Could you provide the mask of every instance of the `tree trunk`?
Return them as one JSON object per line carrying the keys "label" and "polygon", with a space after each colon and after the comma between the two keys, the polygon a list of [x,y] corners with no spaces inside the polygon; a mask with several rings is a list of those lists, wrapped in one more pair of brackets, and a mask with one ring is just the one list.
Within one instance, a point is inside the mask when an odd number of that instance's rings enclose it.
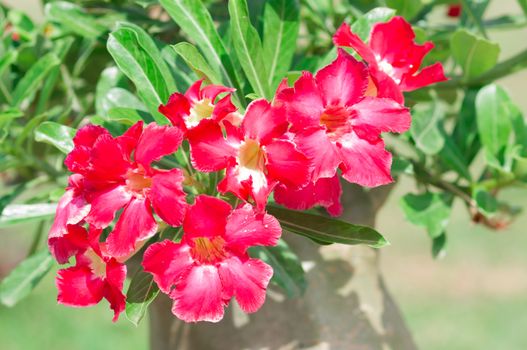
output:
{"label": "tree trunk", "polygon": [[[186,324],[176,319],[171,313],[171,300],[164,295],[157,298],[150,310],[150,342],[152,350],[237,350],[248,349],[291,350],[295,349],[340,350],[356,349],[367,350],[414,350],[416,347],[396,305],[387,290],[379,271],[379,251],[363,246],[350,246],[335,244],[322,247],[305,238],[286,233],[284,237],[291,247],[299,256],[305,265],[308,287],[304,297],[289,300],[279,292],[271,287],[265,304],[256,314],[246,315],[232,301],[222,321],[216,324],[208,323]],[[343,201],[345,210],[343,218],[352,222],[373,226],[375,222],[375,215],[386,199],[391,190],[390,186],[368,191],[345,182]]]}

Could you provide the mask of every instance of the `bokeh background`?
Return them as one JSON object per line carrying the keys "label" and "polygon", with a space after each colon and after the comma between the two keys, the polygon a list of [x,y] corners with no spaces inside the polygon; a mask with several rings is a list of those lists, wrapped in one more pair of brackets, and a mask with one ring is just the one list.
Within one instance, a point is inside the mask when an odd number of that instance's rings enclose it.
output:
{"label": "bokeh background", "polygon": [[[430,241],[425,232],[405,221],[398,203],[400,197],[414,187],[410,180],[399,182],[390,199],[378,217],[378,229],[391,241],[392,245],[382,249],[381,257],[382,269],[388,285],[400,307],[419,347],[424,350],[527,350],[527,237],[527,213],[523,213],[508,229],[496,232],[472,224],[464,207],[458,203],[454,207],[450,224],[447,230],[449,242],[446,256],[435,261],[430,254]],[[86,309],[67,308],[56,304],[56,291],[54,285],[54,273],[50,273],[30,296],[13,308],[0,307],[0,350],[54,349],[61,350],[125,349],[148,349],[148,321],[144,321],[136,328],[123,315],[117,323],[112,324],[110,311],[105,303]],[[21,225],[8,230],[0,229],[0,278],[4,277],[25,256],[35,227]],[[527,28],[511,31],[490,31],[490,38],[501,43],[500,61],[524,49],[527,44]],[[515,103],[527,114],[527,70],[497,82],[507,89]],[[521,11],[514,0],[492,1],[486,16],[492,17]],[[38,0],[0,0],[4,4],[23,9],[37,20],[43,15]],[[519,189],[502,194],[511,202],[525,206],[527,202],[527,190]],[[444,21],[446,8],[434,15]]]}

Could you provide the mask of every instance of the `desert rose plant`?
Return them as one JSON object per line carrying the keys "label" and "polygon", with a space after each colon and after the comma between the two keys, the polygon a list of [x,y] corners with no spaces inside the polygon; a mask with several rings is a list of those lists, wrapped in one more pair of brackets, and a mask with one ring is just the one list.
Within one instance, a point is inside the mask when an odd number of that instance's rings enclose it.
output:
{"label": "desert rose plant", "polygon": [[[446,250],[446,227],[454,200],[463,201],[473,221],[494,229],[506,228],[517,211],[499,198],[501,188],[526,185],[527,130],[521,112],[495,80],[527,66],[526,51],[498,63],[499,46],[488,39],[487,30],[518,24],[508,17],[491,20],[482,19],[488,2],[465,1],[462,5],[447,1],[386,2],[391,8],[345,0],[334,6],[310,1],[281,0],[257,1],[236,0],[224,1],[163,0],[106,2],[46,2],[44,24],[36,25],[23,13],[3,8],[0,19],[4,32],[0,49],[1,166],[6,192],[0,201],[1,227],[29,220],[40,221],[30,255],[0,285],[0,299],[9,306],[21,300],[56,263],[61,265],[56,277],[59,304],[77,307],[92,306],[106,299],[117,322],[122,312],[136,325],[156,298],[170,297],[172,316],[186,322],[220,322],[233,298],[244,313],[256,313],[264,304],[270,282],[290,297],[300,297],[307,287],[302,261],[287,243],[288,236],[297,234],[312,245],[365,245],[376,249],[387,245],[386,239],[372,227],[354,224],[339,218],[346,209],[342,200],[350,183],[363,190],[392,185],[401,175],[415,179],[417,192],[401,197],[402,214],[411,222],[427,230],[436,257]],[[443,23],[433,25],[428,15],[438,7],[445,12]],[[38,250],[48,220],[52,218],[46,249]],[[61,154],[41,142],[55,146]]]}

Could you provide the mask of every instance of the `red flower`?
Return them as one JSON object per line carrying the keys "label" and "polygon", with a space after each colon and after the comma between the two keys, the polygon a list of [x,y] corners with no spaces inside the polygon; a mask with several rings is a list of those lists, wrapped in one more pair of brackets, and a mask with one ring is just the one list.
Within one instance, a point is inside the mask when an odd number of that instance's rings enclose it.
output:
{"label": "red flower", "polygon": [[342,193],[342,189],[337,175],[331,178],[321,178],[314,183],[310,183],[305,187],[298,189],[290,189],[283,185],[277,186],[274,192],[274,198],[277,203],[291,209],[302,210],[306,210],[318,205],[325,207],[328,213],[332,216],[341,216],[343,209],[340,199]]}
{"label": "red flower", "polygon": [[[107,238],[109,255],[116,257],[126,256],[133,251],[138,243],[154,235],[157,230],[157,224],[152,213],[151,206],[159,216],[170,225],[177,226],[181,225],[186,207],[185,194],[182,189],[183,174],[179,169],[163,170],[152,168],[151,163],[160,159],[164,156],[175,152],[182,140],[182,132],[177,128],[150,124],[143,128],[143,122],[138,122],[123,135],[116,138],[112,137],[105,128],[89,125],[79,130],[74,139],[75,147],[67,157],[65,163],[71,171],[82,175],[84,180],[84,196],[91,207],[85,219],[87,223],[99,228],[107,227],[113,220],[117,211],[124,208],[113,230]],[[73,206],[75,215],[70,214],[73,209],[61,210],[53,225],[63,229],[64,217],[68,217],[67,224],[73,224],[86,210],[84,206],[82,211]],[[74,198],[69,190],[60,202],[71,203],[69,197]],[[49,237],[60,236],[60,231],[53,230]],[[82,203],[80,199],[75,200]],[[73,207],[69,204],[67,208]]]}
{"label": "red flower", "polygon": [[256,213],[251,205],[247,204],[233,210],[228,203],[216,198],[200,194],[196,199],[195,204],[189,208],[183,224],[184,234],[180,244],[167,240],[151,245],[144,254],[143,266],[146,272],[151,272],[160,289],[174,300],[172,311],[177,317],[187,322],[207,321],[216,322],[222,319],[225,307],[234,296],[243,311],[248,313],[257,311],[264,303],[266,288],[273,272],[271,267],[259,260],[250,258],[246,252],[249,247],[258,245],[269,246],[276,245],[282,231],[277,220],[268,214]]}
{"label": "red flower", "polygon": [[368,74],[366,66],[339,48],[337,60],[320,70],[315,76],[305,71],[292,88],[284,89],[277,98],[286,109],[292,132],[296,133],[295,142],[300,150],[314,161],[313,183],[322,178],[331,178],[335,176],[337,168],[341,168],[343,177],[351,182],[370,187],[386,184],[392,181],[390,173],[391,154],[385,150],[383,141],[380,137],[380,132],[404,132],[409,128],[411,120],[408,109],[390,99],[364,96],[368,83]]}
{"label": "red flower", "polygon": [[120,313],[124,311],[126,298],[122,291],[126,274],[126,266],[112,258],[105,255],[101,252],[99,241],[101,230],[93,229],[88,234],[84,228],[78,225],[69,225],[67,234],[59,241],[61,246],[69,245],[77,247],[76,260],[76,265],[71,267],[59,270],[56,280],[58,292],[58,303],[76,307],[85,307],[94,305],[100,302],[103,298],[107,299],[114,314],[113,322],[117,321]]}
{"label": "red flower", "polygon": [[447,16],[456,18],[460,16],[462,11],[462,5],[460,4],[453,4],[448,6],[447,15]]}
{"label": "red flower", "polygon": [[220,126],[211,120],[203,121],[187,135],[191,148],[191,156],[193,165],[199,170],[205,172],[218,171],[226,168],[226,176],[218,185],[218,190],[222,193],[231,192],[245,201],[252,197],[261,211],[265,207],[269,194],[278,183],[283,183],[290,187],[297,188],[308,183],[311,167],[308,158],[297,149],[294,143],[287,139],[284,134],[288,126],[287,120],[283,110],[275,107],[265,100],[261,99],[252,102],[248,107],[240,128],[236,128],[225,122],[226,139]]}
{"label": "red flower", "polygon": [[379,23],[374,26],[370,34],[369,45],[365,44],[359,36],[351,32],[350,27],[345,23],[338,29],[333,38],[336,45],[340,46],[351,47],[367,62],[375,85],[371,87],[369,93],[381,97],[389,97],[401,103],[403,102],[402,91],[411,91],[435,83],[447,80],[444,74],[442,65],[438,62],[430,66],[423,68],[419,73],[418,71],[424,57],[434,46],[432,42],[427,42],[422,45],[418,45],[414,42],[415,36],[411,25],[401,17],[395,17],[386,23]]}
{"label": "red flower", "polygon": [[[198,126],[203,119],[211,119],[218,122],[227,117],[234,118],[233,114],[236,114],[237,108],[231,103],[231,94],[235,89],[217,85],[211,85],[201,88],[203,79],[197,81],[183,94],[177,92],[171,95],[166,105],[159,105],[159,112],[165,115],[171,122],[175,126],[179,127],[185,131]],[[226,92],[230,93],[216,102],[215,101],[218,95]]]}

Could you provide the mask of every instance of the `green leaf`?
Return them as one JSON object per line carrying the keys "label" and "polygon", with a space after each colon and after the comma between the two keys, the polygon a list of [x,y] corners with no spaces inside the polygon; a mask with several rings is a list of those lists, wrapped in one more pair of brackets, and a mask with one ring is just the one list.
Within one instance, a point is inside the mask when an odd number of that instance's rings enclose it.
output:
{"label": "green leaf", "polygon": [[60,24],[67,29],[81,36],[94,39],[102,35],[106,31],[106,27],[98,23],[95,18],[86,13],[82,8],[69,2],[58,1],[56,2],[48,3],[45,7],[45,13],[47,18],[52,21]]}
{"label": "green leaf", "polygon": [[8,67],[16,61],[18,53],[18,51],[14,50],[12,50],[5,53],[3,53],[1,58],[0,59],[0,77]]}
{"label": "green leaf", "polygon": [[476,98],[476,105],[477,127],[483,147],[486,151],[488,161],[494,158],[502,161],[503,164],[505,149],[508,144],[512,129],[509,104],[510,99],[505,90],[494,84],[486,86],[479,91]]}
{"label": "green leaf", "polygon": [[43,251],[31,256],[22,262],[5,278],[4,278],[0,284],[0,301],[5,305],[9,307],[13,306],[19,301],[27,296],[47,273],[52,268],[53,260],[48,251]]}
{"label": "green leaf", "polygon": [[0,228],[2,228],[17,224],[35,220],[50,218],[55,215],[56,208],[56,204],[44,203],[40,203],[38,204],[12,204],[5,207],[0,218]]}
{"label": "green leaf", "polygon": [[300,9],[298,0],[270,0],[265,3],[263,19],[263,52],[264,62],[268,76],[268,84],[273,90],[285,76],[290,68],[295,51],[299,28],[299,21]]}
{"label": "green leaf", "polygon": [[482,38],[478,37],[464,29],[459,29],[452,35],[450,44],[453,57],[458,64],[462,67],[463,73],[463,77],[467,79],[479,76],[494,67],[497,63],[500,50],[499,45]]}
{"label": "green leaf", "polygon": [[394,9],[383,7],[379,7],[375,8],[358,18],[351,26],[352,31],[360,37],[363,41],[367,42],[372,28],[376,23],[388,22],[391,18],[395,16],[396,11]]}
{"label": "green leaf", "polygon": [[6,206],[8,205],[20,195],[26,189],[28,182],[22,182],[22,183],[16,186],[10,191],[6,194],[2,195],[0,198],[0,214],[1,216]]}
{"label": "green leaf", "polygon": [[222,82],[220,77],[209,65],[205,59],[198,50],[195,46],[187,42],[182,42],[171,46],[174,50],[197,75],[201,78],[206,79],[206,82],[210,84],[221,84]]}
{"label": "green leaf", "polygon": [[386,0],[386,5],[397,10],[397,15],[404,17],[409,20],[415,17],[419,12],[423,6],[422,0]]}
{"label": "green leaf", "polygon": [[18,107],[26,99],[32,100],[38,87],[50,71],[56,66],[60,64],[59,58],[53,53],[48,53],[38,60],[27,72],[18,83],[12,95],[12,105]]}
{"label": "green leaf", "polygon": [[444,110],[439,103],[430,103],[425,105],[417,105],[412,108],[412,125],[410,131],[415,143],[418,148],[426,154],[431,155],[439,153],[443,147],[445,141],[438,125],[443,121],[445,113]]}
{"label": "green leaf", "polygon": [[474,158],[479,151],[481,146],[477,130],[476,111],[475,101],[479,89],[469,89],[465,91],[465,95],[461,107],[452,135],[454,141],[465,158],[468,164],[472,162]]}
{"label": "green leaf", "polygon": [[72,151],[74,146],[73,141],[73,137],[75,136],[76,130],[67,126],[59,124],[54,122],[46,121],[39,125],[35,130],[35,140],[39,142],[43,142],[48,143],[54,146],[62,152],[67,154]]}
{"label": "green leaf", "polygon": [[107,44],[107,48],[120,69],[135,85],[139,96],[143,101],[154,118],[158,123],[167,124],[166,118],[157,111],[159,105],[166,102],[171,93],[175,90],[175,84],[168,68],[161,56],[161,54],[154,42],[144,30],[137,26],[127,23],[120,23],[115,31],[110,34]]}
{"label": "green leaf", "polygon": [[495,197],[488,192],[483,189],[478,188],[473,191],[473,197],[477,205],[478,209],[482,214],[486,216],[490,216],[496,213],[498,209],[498,202]]}
{"label": "green leaf", "polygon": [[351,224],[343,221],[322,216],[275,207],[269,207],[268,212],[279,220],[283,228],[289,232],[304,236],[314,240],[329,243],[337,243],[353,245],[358,244],[364,244],[377,248],[390,244],[382,235],[372,228],[365,226]]}
{"label": "green leaf", "polygon": [[111,88],[118,87],[122,87],[123,75],[117,67],[108,67],[102,71],[96,86],[95,101],[95,107],[97,115],[104,116],[108,111],[104,105],[106,96],[108,92]]}
{"label": "green leaf", "polygon": [[4,123],[23,116],[24,114],[23,112],[16,108],[10,108],[0,112],[0,126]]}
{"label": "green leaf", "polygon": [[107,116],[110,109],[117,107],[135,109],[144,111],[148,109],[145,106],[134,94],[127,90],[119,87],[116,87],[109,89],[102,99],[101,104],[102,112],[102,116]]}
{"label": "green leaf", "polygon": [[271,266],[274,272],[271,281],[281,287],[286,293],[289,298],[299,297],[303,295],[307,285],[305,274],[298,256],[290,249],[286,242],[280,239],[278,245],[274,247],[252,247],[250,250],[251,255],[262,260]]}
{"label": "green leaf", "polygon": [[120,107],[113,107],[108,111],[107,115],[107,119],[111,120],[116,121],[130,125],[134,124],[137,122],[142,120],[148,123],[152,122],[153,120],[152,116],[148,113],[141,110],[134,109],[130,108]]}
{"label": "green leaf", "polygon": [[466,160],[456,144],[452,138],[442,131],[444,140],[444,145],[439,154],[441,160],[449,169],[456,171],[459,175],[468,180],[471,181],[472,176],[471,175]]}
{"label": "green leaf", "polygon": [[155,299],[159,292],[159,289],[154,280],[152,274],[146,272],[140,268],[135,274],[131,281],[126,297],[126,315],[127,319],[137,326],[143,318],[151,302]]}
{"label": "green leaf", "polygon": [[442,234],[436,237],[432,240],[432,245],[431,252],[432,250],[432,255],[435,259],[439,259],[446,255],[446,251],[447,237],[445,233],[442,233]]}
{"label": "green leaf", "polygon": [[268,74],[264,62],[263,50],[257,30],[251,25],[246,0],[229,0],[228,6],[230,17],[230,29],[234,48],[241,66],[244,70],[245,74],[255,93],[262,97],[269,99],[271,98],[271,93],[267,78]]}
{"label": "green leaf", "polygon": [[190,0],[160,0],[161,5],[185,33],[195,42],[214,69],[221,74],[224,85],[238,89],[236,93],[240,101],[244,101],[241,87],[236,76],[232,61],[228,54],[222,41],[214,25],[214,23],[210,15],[202,1]]}
{"label": "green leaf", "polygon": [[400,203],[407,220],[414,224],[425,228],[431,238],[436,238],[442,234],[448,223],[450,215],[452,203],[452,198],[448,194],[442,193],[435,193],[428,192],[421,194],[415,194],[409,193],[402,197]]}

